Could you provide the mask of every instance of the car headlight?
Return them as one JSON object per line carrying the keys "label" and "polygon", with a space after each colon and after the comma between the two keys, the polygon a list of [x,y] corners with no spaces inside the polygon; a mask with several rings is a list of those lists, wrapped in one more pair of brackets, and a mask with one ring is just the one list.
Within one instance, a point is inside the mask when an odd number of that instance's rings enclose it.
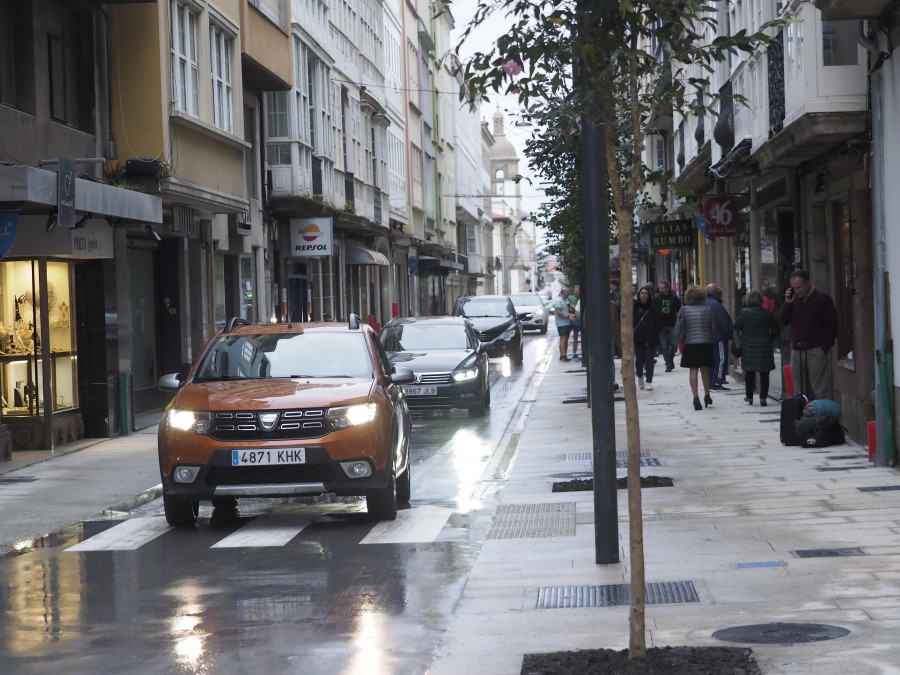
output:
{"label": "car headlight", "polygon": [[512,339],[516,334],[516,328],[510,328],[501,335],[501,339],[507,341]]}
{"label": "car headlight", "polygon": [[374,403],[369,403],[350,406],[336,407],[329,410],[327,415],[329,422],[333,429],[340,430],[367,423],[375,420],[377,413],[377,405]]}
{"label": "car headlight", "polygon": [[453,380],[457,382],[461,382],[477,378],[478,374],[478,368],[467,368],[455,371],[452,376]]}
{"label": "car headlight", "polygon": [[203,434],[207,433],[211,419],[210,413],[197,411],[176,409],[170,409],[168,412],[168,425],[178,430],[191,432],[199,434]]}

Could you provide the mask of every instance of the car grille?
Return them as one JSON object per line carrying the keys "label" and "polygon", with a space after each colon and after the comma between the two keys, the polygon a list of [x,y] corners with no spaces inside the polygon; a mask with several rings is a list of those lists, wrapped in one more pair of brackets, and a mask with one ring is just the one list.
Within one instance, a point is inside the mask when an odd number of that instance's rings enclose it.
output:
{"label": "car grille", "polygon": [[489,342],[495,339],[507,330],[509,326],[503,326],[498,328],[487,331],[480,331],[476,333],[480,341],[485,342]]}
{"label": "car grille", "polygon": [[[289,440],[321,437],[327,432],[326,408],[316,408],[281,411],[220,411],[214,412],[208,435],[217,440],[231,441],[248,440]],[[277,413],[277,420],[271,431],[265,428],[260,419],[260,414]]]}
{"label": "car grille", "polygon": [[451,373],[446,372],[442,373],[421,373],[416,375],[415,384],[431,385],[441,385],[450,383],[451,379]]}
{"label": "car grille", "polygon": [[322,465],[273,465],[249,467],[214,467],[209,470],[206,479],[206,484],[211,486],[224,485],[245,485],[332,482],[334,478],[334,474],[328,466]]}

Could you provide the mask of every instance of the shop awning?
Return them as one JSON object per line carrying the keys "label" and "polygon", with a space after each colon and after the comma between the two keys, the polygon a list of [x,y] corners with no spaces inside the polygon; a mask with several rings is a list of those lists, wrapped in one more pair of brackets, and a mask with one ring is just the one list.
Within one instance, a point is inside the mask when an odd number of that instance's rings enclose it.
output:
{"label": "shop awning", "polygon": [[346,262],[350,264],[382,265],[386,266],[390,264],[388,258],[383,254],[367,247],[357,240],[351,240],[349,239],[345,241],[347,258]]}
{"label": "shop awning", "polygon": [[[91,213],[95,217],[114,217],[136,222],[162,224],[162,200],[156,196],[87,180],[76,177],[75,190],[75,211],[83,213]],[[15,210],[21,213],[47,213],[57,207],[57,172],[25,165],[0,166],[0,210]]]}
{"label": "shop awning", "polygon": [[432,256],[418,256],[417,259],[422,266],[430,266],[445,270],[463,271],[465,269],[464,265],[458,262]]}

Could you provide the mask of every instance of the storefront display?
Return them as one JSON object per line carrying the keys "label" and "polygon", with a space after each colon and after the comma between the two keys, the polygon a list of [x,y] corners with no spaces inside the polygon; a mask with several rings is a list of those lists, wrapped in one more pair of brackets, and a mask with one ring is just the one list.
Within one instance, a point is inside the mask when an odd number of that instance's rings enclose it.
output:
{"label": "storefront display", "polygon": [[[46,397],[43,392],[45,367],[50,368],[52,412],[77,408],[77,358],[71,310],[72,265],[65,262],[46,262],[46,298],[43,302],[39,290],[39,267],[42,263],[36,260],[0,262],[0,389],[3,417],[42,415]],[[42,311],[46,311],[49,320],[42,322]],[[42,325],[48,334],[42,336]]]}

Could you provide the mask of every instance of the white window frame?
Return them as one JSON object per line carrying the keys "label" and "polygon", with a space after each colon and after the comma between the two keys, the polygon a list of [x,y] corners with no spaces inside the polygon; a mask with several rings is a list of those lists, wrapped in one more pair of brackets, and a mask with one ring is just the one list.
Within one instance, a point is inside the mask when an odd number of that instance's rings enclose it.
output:
{"label": "white window frame", "polygon": [[210,57],[213,115],[213,123],[219,128],[229,133],[233,130],[232,62],[234,51],[234,38],[220,26],[216,24],[210,24],[209,32],[210,36]]}
{"label": "white window frame", "polygon": [[197,36],[198,14],[187,4],[178,0],[170,0],[170,40],[172,88],[172,99],[174,108],[194,117],[199,117],[199,93],[198,89],[199,73]]}

